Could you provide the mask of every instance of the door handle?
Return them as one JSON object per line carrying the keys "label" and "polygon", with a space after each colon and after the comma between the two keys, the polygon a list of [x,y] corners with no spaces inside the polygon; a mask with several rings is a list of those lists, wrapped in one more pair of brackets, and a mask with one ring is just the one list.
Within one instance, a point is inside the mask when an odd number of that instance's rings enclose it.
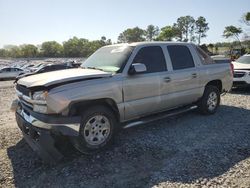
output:
{"label": "door handle", "polygon": [[170,83],[171,79],[170,77],[166,77],[165,76],[164,81],[168,83],[169,81]]}
{"label": "door handle", "polygon": [[192,78],[197,78],[197,73],[192,73]]}

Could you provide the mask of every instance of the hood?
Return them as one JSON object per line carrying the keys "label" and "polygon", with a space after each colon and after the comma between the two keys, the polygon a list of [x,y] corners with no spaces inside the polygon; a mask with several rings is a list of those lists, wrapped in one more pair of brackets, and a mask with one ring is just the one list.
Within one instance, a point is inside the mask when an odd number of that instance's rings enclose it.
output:
{"label": "hood", "polygon": [[73,69],[68,69],[56,71],[45,73],[38,74],[26,77],[19,79],[17,83],[21,85],[23,85],[27,87],[32,87],[43,86],[47,87],[55,84],[59,84],[65,82],[79,81],[79,80],[104,77],[109,77],[113,74],[98,70],[90,69],[75,68]]}
{"label": "hood", "polygon": [[232,62],[234,66],[234,69],[238,70],[236,69],[241,70],[248,69],[249,71],[250,67],[250,64],[245,64],[237,62]]}

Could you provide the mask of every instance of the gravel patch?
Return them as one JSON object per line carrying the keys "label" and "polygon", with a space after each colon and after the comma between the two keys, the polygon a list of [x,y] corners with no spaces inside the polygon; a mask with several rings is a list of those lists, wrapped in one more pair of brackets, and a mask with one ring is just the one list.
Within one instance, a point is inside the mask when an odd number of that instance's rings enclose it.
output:
{"label": "gravel patch", "polygon": [[14,88],[10,88],[0,89],[1,104],[0,113],[0,187],[43,187],[47,186],[58,187],[150,187],[158,188],[169,187],[250,187],[250,90],[237,90],[222,97],[222,104],[217,113],[211,116],[202,116],[195,112],[191,112],[158,121],[148,124],[120,131],[115,138],[114,145],[107,150],[91,156],[79,154],[76,150],[72,150],[64,160],[58,164],[53,166],[49,166],[43,163],[24,141],[19,130],[16,125],[13,112],[9,110],[10,103],[15,97]]}
{"label": "gravel patch", "polygon": [[13,84],[14,80],[10,80],[8,81],[0,81],[0,89],[11,88],[12,87],[13,89],[14,85],[14,82]]}

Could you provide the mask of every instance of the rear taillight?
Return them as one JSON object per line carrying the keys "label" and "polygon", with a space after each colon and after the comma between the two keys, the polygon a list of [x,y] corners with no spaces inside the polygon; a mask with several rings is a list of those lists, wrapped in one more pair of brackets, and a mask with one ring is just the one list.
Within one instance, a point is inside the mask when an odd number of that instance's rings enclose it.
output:
{"label": "rear taillight", "polygon": [[230,64],[231,72],[232,77],[234,74],[234,66],[231,62]]}

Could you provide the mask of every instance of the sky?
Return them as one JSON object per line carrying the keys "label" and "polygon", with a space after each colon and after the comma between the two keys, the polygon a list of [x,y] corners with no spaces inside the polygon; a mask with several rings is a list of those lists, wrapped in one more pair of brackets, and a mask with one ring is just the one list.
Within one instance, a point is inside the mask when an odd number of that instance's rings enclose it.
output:
{"label": "sky", "polygon": [[222,36],[225,26],[232,25],[244,28],[249,34],[249,29],[244,26],[245,25],[239,21],[243,14],[250,11],[250,0],[157,0],[67,0],[0,0],[0,48],[9,44],[17,45],[26,44],[33,44],[38,45],[45,41],[54,40],[61,43],[74,36],[91,40],[95,40],[99,39],[103,36],[116,42],[119,34],[126,29],[137,26],[144,29],[150,24],[156,25],[161,28],[167,25],[171,25],[181,16],[192,15],[195,19],[199,16],[204,16],[209,24],[210,29],[207,33],[207,38],[201,40],[202,43],[210,43],[226,41]]}

